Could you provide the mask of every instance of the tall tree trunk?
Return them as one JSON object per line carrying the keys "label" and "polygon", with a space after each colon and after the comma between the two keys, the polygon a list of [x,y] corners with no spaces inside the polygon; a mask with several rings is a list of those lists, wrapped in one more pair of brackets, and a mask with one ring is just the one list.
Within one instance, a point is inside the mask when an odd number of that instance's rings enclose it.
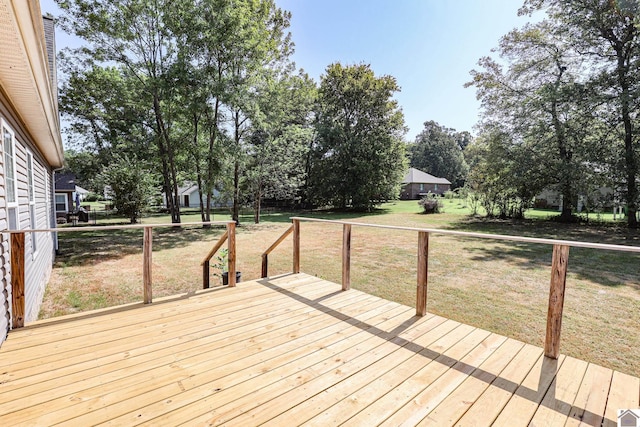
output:
{"label": "tall tree trunk", "polygon": [[261,203],[260,196],[256,195],[257,197],[255,198],[254,205],[254,223],[259,225],[260,221],[261,209]]}
{"label": "tall tree trunk", "polygon": [[554,93],[551,105],[552,124],[554,129],[562,170],[559,171],[560,179],[560,187],[562,198],[562,211],[560,217],[560,221],[565,222],[571,222],[573,219],[573,201],[575,197],[572,184],[572,175],[571,171],[572,165],[572,153],[567,147],[566,136],[564,126],[559,117],[557,109],[558,105],[558,89],[561,83],[562,75],[565,69],[562,64],[558,63],[559,74],[554,85]]}
{"label": "tall tree trunk", "polygon": [[627,54],[626,56],[621,48],[616,50],[618,59],[617,69],[618,73],[618,80],[621,90],[621,115],[624,128],[625,162],[626,167],[627,209],[628,213],[627,220],[629,228],[638,228],[638,223],[636,215],[637,211],[637,206],[638,190],[636,182],[638,171],[638,167],[636,159],[636,154],[633,145],[633,129],[630,105],[631,97],[628,77],[629,68]]}
{"label": "tall tree trunk", "polygon": [[163,168],[163,176],[168,208],[171,214],[172,223],[180,223],[180,214],[177,179],[173,151],[170,146],[170,140],[165,125],[157,93],[153,93],[153,104],[158,136],[157,137],[158,146]]}
{"label": "tall tree trunk", "polygon": [[208,212],[205,211],[204,207],[205,207],[203,199],[204,195],[203,190],[206,186],[203,186],[203,178],[201,166],[201,160],[200,151],[198,145],[199,124],[200,118],[198,114],[194,113],[192,118],[193,120],[193,149],[192,154],[196,175],[196,181],[198,188],[199,209],[202,222],[208,222]]}
{"label": "tall tree trunk", "polygon": [[233,114],[234,122],[234,135],[235,151],[233,189],[233,204],[232,219],[239,225],[239,220],[240,182],[240,163],[239,159],[241,154],[242,125],[248,118],[241,119],[240,116],[241,112],[240,109],[236,109]]}
{"label": "tall tree trunk", "polygon": [[210,218],[211,211],[212,193],[214,187],[217,174],[217,160],[215,156],[215,149],[218,133],[218,126],[220,102],[219,98],[216,98],[214,105],[213,118],[210,122],[209,127],[209,141],[207,157],[207,178],[205,184],[207,188],[206,218]]}

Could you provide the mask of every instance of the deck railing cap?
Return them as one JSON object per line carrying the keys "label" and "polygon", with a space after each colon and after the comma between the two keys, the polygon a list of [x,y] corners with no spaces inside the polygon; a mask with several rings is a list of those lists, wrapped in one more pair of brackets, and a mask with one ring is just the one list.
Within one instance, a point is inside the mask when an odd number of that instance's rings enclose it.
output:
{"label": "deck railing cap", "polygon": [[441,229],[400,226],[354,222],[303,217],[290,217],[291,220],[340,224],[348,224],[354,226],[400,230],[405,231],[424,232],[440,234],[475,238],[522,242],[523,243],[533,243],[551,245],[563,245],[575,247],[640,253],[640,246],[630,246],[598,243],[563,240],[506,235],[446,230]]}
{"label": "deck railing cap", "polygon": [[5,230],[0,231],[0,233],[8,233],[10,234],[32,232],[62,232],[85,231],[121,230],[122,229],[138,229],[162,227],[176,227],[193,226],[216,225],[226,225],[232,223],[236,223],[232,220],[227,221],[192,222],[186,223],[159,223],[141,224],[119,225],[89,226],[69,227],[38,229]]}

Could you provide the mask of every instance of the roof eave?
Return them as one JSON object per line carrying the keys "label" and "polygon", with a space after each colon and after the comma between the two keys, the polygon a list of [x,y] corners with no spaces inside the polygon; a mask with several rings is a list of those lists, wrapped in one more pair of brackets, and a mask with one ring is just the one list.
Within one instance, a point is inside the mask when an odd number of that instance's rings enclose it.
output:
{"label": "roof eave", "polygon": [[64,158],[56,98],[49,74],[48,60],[39,1],[0,0],[0,28],[3,28],[2,41],[2,49],[0,49],[0,86],[30,137],[50,165],[55,168],[62,167]]}

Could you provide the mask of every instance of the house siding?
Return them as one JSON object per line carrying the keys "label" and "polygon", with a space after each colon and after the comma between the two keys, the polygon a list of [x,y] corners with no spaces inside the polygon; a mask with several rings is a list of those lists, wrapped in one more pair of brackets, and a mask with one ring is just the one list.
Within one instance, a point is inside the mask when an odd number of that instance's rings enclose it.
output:
{"label": "house siding", "polygon": [[434,194],[442,195],[446,191],[450,190],[450,184],[433,184],[423,183],[423,189],[420,188],[421,183],[409,183],[402,186],[400,198],[406,200],[416,199],[420,199],[422,194],[423,195],[430,192]]}
{"label": "house siding", "polygon": [[[37,229],[50,228],[51,190],[52,170],[30,139],[24,127],[17,119],[8,101],[0,90],[0,117],[15,134],[15,175],[17,183],[18,221],[20,230],[31,229],[31,215],[29,195],[27,165],[27,151],[33,156],[33,181],[35,200],[35,225]],[[33,321],[37,319],[47,283],[51,274],[54,255],[53,233],[25,233],[25,322]],[[11,276],[10,253],[10,233],[2,233],[0,243],[0,316],[0,344],[6,338],[11,322]],[[0,145],[1,150],[0,161],[0,230],[8,230],[4,154],[4,146]],[[32,238],[35,240],[37,250],[34,255]]]}
{"label": "house siding", "polygon": [[[25,321],[36,320],[54,257],[54,232],[28,233],[29,229],[49,228],[56,223],[51,221],[53,196],[51,180],[53,167],[63,167],[63,150],[57,104],[57,93],[55,57],[54,22],[49,17],[43,21],[38,1],[6,0],[0,2],[0,118],[12,136],[13,156],[11,161],[14,172],[15,186],[8,192],[4,141],[0,141],[0,344],[4,341],[11,326],[12,305],[10,239],[9,226],[25,230]],[[6,197],[16,189],[15,199],[9,204]],[[27,165],[32,166],[33,176],[31,187]]]}

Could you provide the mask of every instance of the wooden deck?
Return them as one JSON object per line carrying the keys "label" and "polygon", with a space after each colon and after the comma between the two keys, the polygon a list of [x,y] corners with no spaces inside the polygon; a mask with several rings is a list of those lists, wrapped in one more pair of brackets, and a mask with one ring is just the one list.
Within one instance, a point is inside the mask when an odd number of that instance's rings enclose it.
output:
{"label": "wooden deck", "polygon": [[543,349],[437,316],[414,317],[415,309],[353,290],[342,292],[339,285],[301,274],[241,283],[235,288],[212,289],[187,296],[165,299],[148,306],[132,305],[34,323],[11,333],[0,350],[0,425],[139,425],[176,425],[291,426],[300,424],[321,426],[476,425],[616,425],[617,409],[640,408],[640,379],[562,355],[557,361],[542,357]]}

